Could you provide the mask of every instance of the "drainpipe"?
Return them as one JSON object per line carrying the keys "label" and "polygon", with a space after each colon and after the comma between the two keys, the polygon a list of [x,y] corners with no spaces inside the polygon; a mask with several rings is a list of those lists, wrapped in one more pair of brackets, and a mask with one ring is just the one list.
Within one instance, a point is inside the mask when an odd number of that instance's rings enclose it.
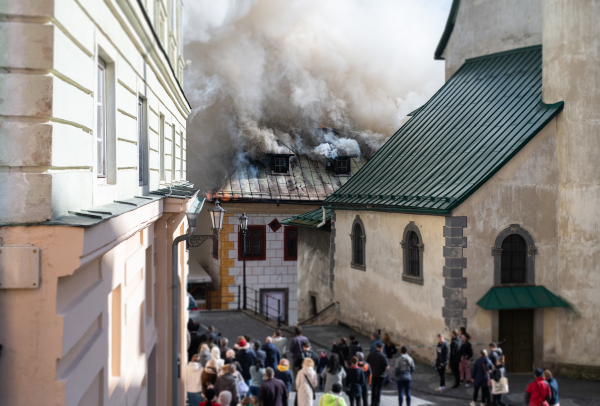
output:
{"label": "drainpipe", "polygon": [[322,208],[322,222],[316,226],[319,228],[326,224],[326,209],[323,205]]}

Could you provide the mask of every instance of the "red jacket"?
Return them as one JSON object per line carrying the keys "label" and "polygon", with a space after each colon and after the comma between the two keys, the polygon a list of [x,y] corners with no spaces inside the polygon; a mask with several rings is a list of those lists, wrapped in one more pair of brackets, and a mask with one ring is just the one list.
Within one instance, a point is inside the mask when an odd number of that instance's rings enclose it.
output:
{"label": "red jacket", "polygon": [[546,382],[543,377],[536,377],[534,382],[531,382],[528,386],[526,390],[527,393],[530,394],[530,399],[529,406],[549,406],[546,400],[547,397],[551,396],[551,391],[549,386]]}

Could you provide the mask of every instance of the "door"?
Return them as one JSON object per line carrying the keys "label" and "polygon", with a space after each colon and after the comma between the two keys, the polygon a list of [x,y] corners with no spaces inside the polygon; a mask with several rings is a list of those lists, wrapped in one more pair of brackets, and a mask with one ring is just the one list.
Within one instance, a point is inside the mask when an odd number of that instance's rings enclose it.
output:
{"label": "door", "polygon": [[499,337],[500,345],[505,356],[506,368],[506,372],[524,372],[531,373],[533,370],[533,356],[534,314],[532,309],[526,310],[501,310],[499,314]]}
{"label": "door", "polygon": [[281,322],[284,323],[287,321],[286,312],[286,291],[282,290],[272,290],[260,289],[261,299],[261,313],[266,317],[273,320],[277,320],[278,314],[281,318]]}

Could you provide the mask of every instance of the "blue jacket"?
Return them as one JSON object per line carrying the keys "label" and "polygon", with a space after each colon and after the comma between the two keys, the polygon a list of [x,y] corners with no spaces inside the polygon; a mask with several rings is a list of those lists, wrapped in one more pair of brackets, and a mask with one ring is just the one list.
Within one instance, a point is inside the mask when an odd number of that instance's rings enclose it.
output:
{"label": "blue jacket", "polygon": [[549,405],[554,405],[559,403],[558,386],[556,379],[552,378],[550,378],[550,379],[546,381],[550,387],[551,392],[551,396],[549,400]]}
{"label": "blue jacket", "polygon": [[[383,346],[383,341],[380,339],[376,339],[371,342],[371,346],[370,351],[371,353],[375,353],[377,351],[376,347],[377,343],[381,343]],[[385,344],[382,351],[382,352],[384,355],[386,354],[385,349]]]}
{"label": "blue jacket", "polygon": [[262,349],[266,354],[265,367],[270,367],[276,370],[278,365],[281,358],[281,354],[278,348],[274,343],[270,342],[263,345]]}
{"label": "blue jacket", "polygon": [[474,386],[487,386],[488,376],[491,380],[491,374],[493,370],[493,366],[491,362],[488,357],[479,357],[475,362],[472,368],[471,375],[474,380]]}
{"label": "blue jacket", "polygon": [[253,366],[256,358],[254,351],[247,349],[237,351],[235,358],[241,367],[242,371],[241,370],[242,375],[245,380],[251,380],[250,367]]}

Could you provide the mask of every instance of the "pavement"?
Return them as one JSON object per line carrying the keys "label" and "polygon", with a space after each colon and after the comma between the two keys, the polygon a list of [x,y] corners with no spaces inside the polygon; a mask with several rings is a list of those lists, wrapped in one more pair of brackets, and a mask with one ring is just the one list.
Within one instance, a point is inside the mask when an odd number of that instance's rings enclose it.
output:
{"label": "pavement", "polygon": [[[262,343],[266,337],[273,334],[275,326],[252,314],[235,311],[214,311],[210,312],[202,312],[200,331],[205,330],[208,325],[213,325],[223,336],[229,339],[231,347],[239,335],[249,334],[253,341],[258,340]],[[416,369],[412,377],[411,391],[412,395],[412,405],[418,406],[423,405],[468,405],[472,397],[473,387],[467,388],[463,386],[457,389],[447,389],[442,393],[434,392],[439,385],[439,377],[431,365],[416,362]],[[567,379],[558,377],[560,392],[560,406],[585,406],[600,405],[600,382]],[[312,343],[314,350],[330,349],[334,341],[338,341],[342,337],[347,337],[351,334],[355,335],[367,353],[370,346],[370,339],[342,325],[329,325],[325,326],[303,326],[303,333]],[[530,374],[508,374],[510,393],[504,396],[504,402],[510,405],[524,405],[523,397],[527,384],[534,378]],[[398,406],[397,393],[394,382],[384,388],[381,406]],[[282,331],[287,338],[293,337],[293,328],[283,326]],[[453,378],[449,373],[446,377],[446,383],[448,388],[453,384]]]}

